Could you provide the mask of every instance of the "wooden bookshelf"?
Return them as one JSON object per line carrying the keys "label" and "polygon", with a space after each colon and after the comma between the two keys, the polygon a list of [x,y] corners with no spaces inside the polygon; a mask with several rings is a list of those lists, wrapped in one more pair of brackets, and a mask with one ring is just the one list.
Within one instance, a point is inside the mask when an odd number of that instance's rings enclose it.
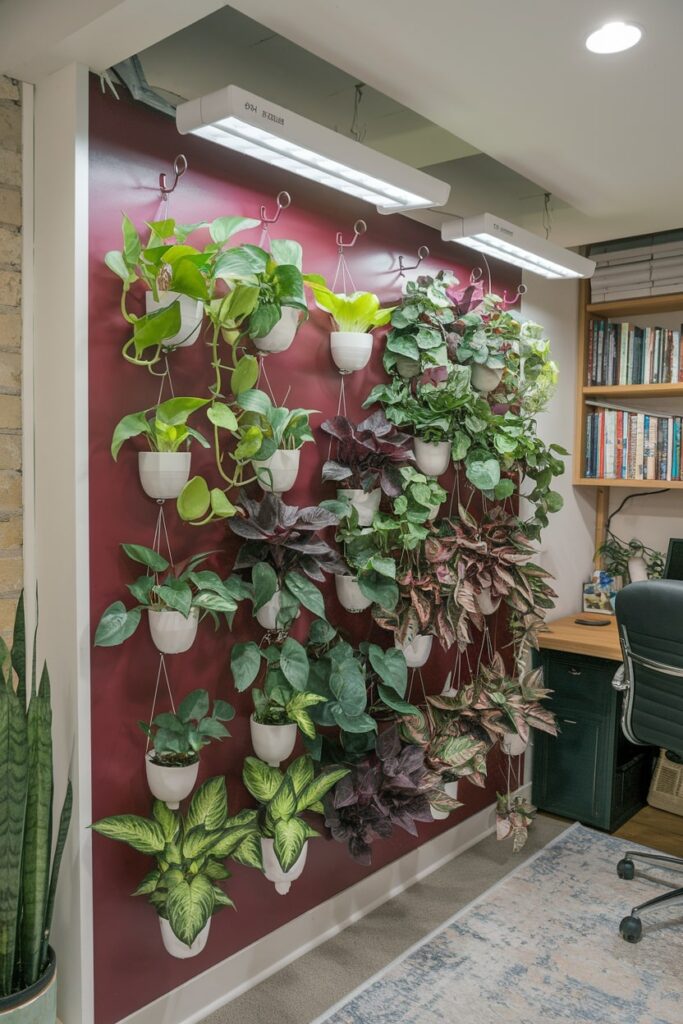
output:
{"label": "wooden bookshelf", "polygon": [[586,429],[586,414],[589,400],[597,399],[647,411],[649,399],[668,398],[677,400],[672,404],[671,413],[680,408],[683,415],[683,383],[631,385],[586,386],[589,325],[591,319],[600,318],[614,320],[644,317],[680,312],[683,324],[683,293],[661,295],[598,303],[590,303],[590,281],[582,280],[579,284],[579,339],[577,369],[578,380],[572,481],[575,486],[590,487],[596,489],[596,517],[595,540],[596,549],[603,542],[610,501],[610,488],[628,488],[634,490],[653,490],[661,488],[683,491],[683,481],[600,479],[584,477]]}

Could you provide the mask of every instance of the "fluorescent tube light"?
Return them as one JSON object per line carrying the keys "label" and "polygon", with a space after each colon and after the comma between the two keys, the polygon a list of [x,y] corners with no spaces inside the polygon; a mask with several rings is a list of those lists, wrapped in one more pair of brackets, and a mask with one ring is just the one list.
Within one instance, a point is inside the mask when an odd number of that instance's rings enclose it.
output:
{"label": "fluorescent tube light", "polygon": [[384,155],[345,136],[247,92],[236,86],[230,85],[203,97],[179,105],[176,111],[177,128],[181,134],[193,133],[231,149],[310,179],[376,205],[380,214],[445,205],[451,186],[420,171]]}
{"label": "fluorescent tube light", "polygon": [[596,266],[594,262],[489,213],[485,213],[474,217],[445,221],[441,229],[442,238],[447,241],[453,241],[521,268],[551,279],[587,278],[592,276]]}

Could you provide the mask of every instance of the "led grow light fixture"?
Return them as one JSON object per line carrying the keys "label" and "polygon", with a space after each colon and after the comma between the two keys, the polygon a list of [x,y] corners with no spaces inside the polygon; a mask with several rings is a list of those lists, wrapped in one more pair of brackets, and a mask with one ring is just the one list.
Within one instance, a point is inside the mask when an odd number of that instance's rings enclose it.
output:
{"label": "led grow light fixture", "polygon": [[375,151],[349,138],[234,86],[230,85],[203,97],[179,105],[176,111],[177,128],[181,134],[193,133],[229,148],[374,204],[381,214],[444,205],[448,200],[450,186],[420,171]]}
{"label": "led grow light fixture", "polygon": [[453,241],[521,268],[551,279],[590,278],[594,272],[596,263],[491,214],[485,213],[474,217],[445,221],[441,229],[442,238],[447,241]]}

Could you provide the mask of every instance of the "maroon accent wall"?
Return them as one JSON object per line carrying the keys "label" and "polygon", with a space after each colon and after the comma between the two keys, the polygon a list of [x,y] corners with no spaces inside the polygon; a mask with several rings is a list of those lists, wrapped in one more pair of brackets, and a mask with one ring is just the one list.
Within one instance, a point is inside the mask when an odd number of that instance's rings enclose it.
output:
{"label": "maroon accent wall", "polygon": [[[122,415],[154,404],[159,382],[144,369],[126,364],[119,352],[128,332],[119,312],[119,283],[102,262],[107,250],[120,247],[120,213],[127,212],[137,226],[164,215],[157,185],[160,170],[169,171],[176,153],[185,152],[190,167],[170,201],[169,214],[181,222],[208,220],[223,214],[258,216],[262,202],[271,210],[278,190],[287,189],[294,199],[272,234],[299,240],[304,246],[304,270],[322,273],[331,281],[337,262],[335,235],[339,229],[348,235],[356,218],[365,218],[369,230],[347,257],[357,288],[376,291],[384,301],[397,300],[402,284],[397,272],[399,253],[412,263],[418,246],[426,242],[432,251],[424,272],[450,266],[466,285],[473,262],[468,251],[442,242],[436,232],[401,216],[382,217],[371,207],[191,136],[179,137],[173,121],[123,97],[119,101],[101,93],[98,79],[93,79],[90,100],[90,501],[91,615],[93,631],[104,609],[123,595],[134,575],[119,548],[120,541],[151,545],[157,509],[138,484],[136,451],[126,444],[115,465],[108,451],[113,427]],[[356,866],[343,846],[327,838],[311,841],[305,873],[284,898],[256,871],[235,866],[228,888],[238,911],[223,910],[214,918],[207,948],[197,959],[176,961],[163,952],[156,915],[144,899],[129,895],[152,864],[147,857],[96,835],[93,839],[94,933],[96,1024],[112,1024],[455,824],[492,802],[502,782],[500,767],[493,764],[487,790],[461,785],[465,806],[445,822],[421,825],[419,840],[399,832],[389,841],[375,843],[372,869]],[[149,813],[151,800],[144,774],[145,739],[135,723],[150,716],[158,658],[143,620],[137,634],[122,647],[92,651],[92,736],[93,820],[118,812]],[[261,630],[245,609],[238,613],[232,633],[204,622],[191,652],[166,659],[177,698],[200,686],[236,705],[238,716],[230,726],[233,738],[206,748],[199,777],[226,774],[232,813],[250,801],[240,782],[242,759],[251,752],[248,725],[251,697],[234,693],[229,670],[229,650],[234,640],[261,636]],[[324,315],[315,310],[288,353],[268,357],[268,373],[279,402],[291,387],[287,405],[318,408],[315,425],[336,412],[340,379],[331,359]],[[175,558],[218,547],[227,552],[222,567],[228,571],[235,545],[224,524],[195,529],[178,521],[173,502],[166,505]],[[306,505],[334,495],[333,485],[320,483],[320,469],[327,452],[327,437],[316,429],[319,446],[306,445],[297,486],[285,496],[288,503]],[[205,347],[198,343],[173,355],[172,370],[177,395],[204,394],[210,379]],[[377,341],[369,369],[345,378],[349,417],[360,418],[362,400],[381,377],[381,343]],[[358,641],[369,635],[387,646],[390,635],[371,626],[368,616],[351,616],[338,607],[333,585],[324,588],[330,618]],[[424,674],[429,690],[438,691],[455,659],[435,649]],[[494,290],[513,293],[519,279],[513,268],[493,263]],[[193,467],[211,466],[211,456],[194,448]],[[241,238],[259,242],[258,229]]]}

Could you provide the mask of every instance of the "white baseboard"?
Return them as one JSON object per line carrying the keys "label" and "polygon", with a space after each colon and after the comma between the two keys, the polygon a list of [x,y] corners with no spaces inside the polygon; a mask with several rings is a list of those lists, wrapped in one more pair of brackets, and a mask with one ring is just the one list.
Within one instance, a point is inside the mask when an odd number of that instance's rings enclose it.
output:
{"label": "white baseboard", "polygon": [[[302,915],[125,1018],[120,1024],[197,1024],[208,1015],[341,931],[483,839],[495,830],[495,803],[469,818]],[[531,786],[527,783],[517,791],[530,800]]]}

